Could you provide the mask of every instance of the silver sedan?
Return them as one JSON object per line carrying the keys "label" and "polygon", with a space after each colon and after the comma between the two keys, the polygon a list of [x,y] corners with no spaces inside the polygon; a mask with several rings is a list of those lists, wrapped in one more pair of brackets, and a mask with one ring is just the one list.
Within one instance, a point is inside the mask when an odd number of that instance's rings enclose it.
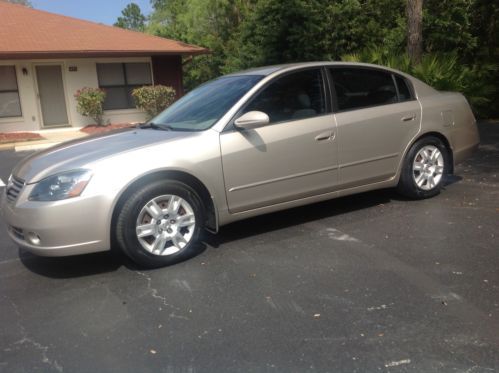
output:
{"label": "silver sedan", "polygon": [[223,225],[245,218],[369,190],[394,187],[405,196],[416,199],[427,198],[438,194],[455,164],[471,154],[478,146],[479,140],[475,119],[465,98],[459,93],[440,92],[404,73],[375,65],[325,62],[264,67],[220,77],[193,90],[151,121],[136,128],[66,143],[31,155],[15,166],[2,197],[2,208],[10,236],[19,246],[39,255],[60,256],[109,250],[114,244],[140,265],[150,267],[164,266],[195,255],[200,249],[200,233],[205,229],[215,232]]}

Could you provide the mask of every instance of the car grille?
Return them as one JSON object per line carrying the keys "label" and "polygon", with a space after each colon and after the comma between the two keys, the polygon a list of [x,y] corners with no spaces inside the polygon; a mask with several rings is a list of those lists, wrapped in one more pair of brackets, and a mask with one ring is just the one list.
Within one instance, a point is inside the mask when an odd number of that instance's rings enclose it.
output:
{"label": "car grille", "polygon": [[15,202],[24,186],[24,181],[13,176],[12,177],[10,181],[7,186],[6,191],[8,201],[13,202]]}

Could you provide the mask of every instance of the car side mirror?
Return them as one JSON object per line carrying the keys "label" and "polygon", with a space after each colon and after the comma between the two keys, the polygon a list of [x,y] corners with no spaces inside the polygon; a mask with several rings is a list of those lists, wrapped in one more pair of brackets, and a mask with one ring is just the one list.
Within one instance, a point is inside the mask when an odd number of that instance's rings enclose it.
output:
{"label": "car side mirror", "polygon": [[268,124],[270,121],[269,117],[266,113],[259,111],[251,111],[244,114],[240,117],[235,120],[234,124],[236,128],[241,129],[253,129]]}

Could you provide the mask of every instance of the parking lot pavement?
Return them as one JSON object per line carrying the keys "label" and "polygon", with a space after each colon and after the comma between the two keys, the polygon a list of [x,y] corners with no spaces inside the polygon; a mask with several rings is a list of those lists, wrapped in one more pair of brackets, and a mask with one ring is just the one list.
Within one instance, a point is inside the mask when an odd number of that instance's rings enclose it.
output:
{"label": "parking lot pavement", "polygon": [[[491,372],[499,369],[499,125],[483,124],[481,128],[482,146],[474,157],[459,166],[449,184],[438,197],[422,201],[406,201],[389,190],[367,193],[247,220],[224,227],[217,236],[207,235],[207,249],[194,259],[171,267],[149,271],[138,270],[128,263],[107,253],[66,258],[40,258],[22,253],[6,239],[3,224],[0,245],[0,371],[52,371],[215,372],[230,371],[253,372]],[[0,177],[5,181],[18,154],[0,153]]]}

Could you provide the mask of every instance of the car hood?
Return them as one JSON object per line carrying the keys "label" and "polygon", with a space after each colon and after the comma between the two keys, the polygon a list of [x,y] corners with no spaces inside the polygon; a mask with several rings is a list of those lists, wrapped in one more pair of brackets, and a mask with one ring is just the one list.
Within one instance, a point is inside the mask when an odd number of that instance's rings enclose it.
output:
{"label": "car hood", "polygon": [[119,131],[98,135],[92,136],[63,143],[45,150],[37,152],[23,159],[14,169],[12,173],[15,177],[23,180],[28,184],[37,182],[46,177],[61,172],[81,168],[89,164],[120,153],[132,151],[137,149],[194,135],[196,132],[165,131],[149,129],[127,129]]}

